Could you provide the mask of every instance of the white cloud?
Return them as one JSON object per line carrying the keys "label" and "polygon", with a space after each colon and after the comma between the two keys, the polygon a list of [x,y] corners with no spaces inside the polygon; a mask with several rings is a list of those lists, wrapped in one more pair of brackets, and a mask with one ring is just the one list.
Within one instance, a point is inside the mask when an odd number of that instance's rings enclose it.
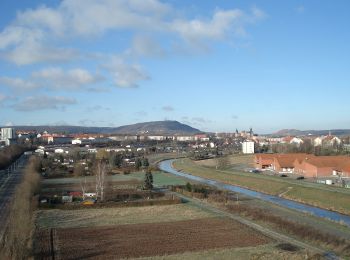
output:
{"label": "white cloud", "polygon": [[230,10],[228,11],[216,11],[213,16],[211,20],[205,21],[200,19],[186,20],[175,20],[171,27],[174,31],[178,33],[185,39],[191,41],[196,41],[200,39],[221,39],[227,32],[230,28],[234,20],[239,20],[243,15],[242,11],[238,10]]}
{"label": "white cloud", "polygon": [[165,14],[170,8],[169,6],[160,2],[155,0],[138,1],[118,0],[103,0],[99,1],[87,0],[66,0],[61,3],[59,10],[65,14],[67,20],[71,26],[72,33],[79,35],[89,36],[99,34],[112,29],[125,29],[160,30],[163,24],[160,21],[159,17]]}
{"label": "white cloud", "polygon": [[42,85],[48,88],[64,89],[65,88],[79,88],[85,85],[90,85],[103,80],[103,77],[99,75],[93,75],[89,72],[83,69],[78,68],[65,71],[61,68],[55,67],[51,67],[49,68],[43,69],[39,71],[33,72],[32,77],[34,79]]}
{"label": "white cloud", "polygon": [[40,110],[55,109],[55,110],[59,109],[64,110],[66,105],[70,105],[75,104],[77,103],[75,99],[73,98],[66,97],[62,96],[29,96],[31,97],[27,97],[19,102],[13,106],[15,110],[22,111],[33,111]]}
{"label": "white cloud", "polygon": [[5,125],[7,127],[9,127],[14,126],[13,122],[9,121],[10,122],[6,122]]}
{"label": "white cloud", "polygon": [[[79,56],[77,51],[62,47],[62,39],[73,39],[81,37],[95,37],[111,30],[130,30],[137,33],[141,32],[164,33],[173,37],[178,36],[192,44],[202,44],[208,40],[222,40],[232,33],[236,35],[245,34],[245,25],[261,19],[265,17],[264,12],[256,7],[252,8],[251,13],[246,13],[240,9],[216,10],[210,19],[201,18],[189,19],[176,19],[176,10],[171,6],[158,0],[102,0],[98,1],[92,0],[62,0],[58,6],[52,8],[41,6],[35,9],[28,9],[18,13],[16,19],[0,33],[0,49],[4,52],[0,55],[9,61],[19,65],[24,65],[41,62],[63,62],[70,61]],[[134,37],[133,50],[140,55],[161,55],[162,51],[159,45],[148,37]]]}
{"label": "white cloud", "polygon": [[171,29],[176,32],[185,40],[193,44],[197,44],[203,41],[208,40],[222,40],[229,36],[227,35],[233,34],[237,36],[246,35],[245,26],[247,23],[251,23],[264,18],[266,14],[261,10],[256,7],[252,7],[251,14],[249,14],[239,9],[223,10],[216,10],[213,15],[211,19],[207,20],[208,19],[176,20],[171,24]]}
{"label": "white cloud", "polygon": [[31,76],[27,79],[17,78],[4,77],[0,77],[0,83],[16,91],[25,91],[42,88],[53,90],[61,90],[65,89],[76,90],[80,90],[84,87],[90,91],[90,86],[105,79],[99,75],[94,75],[86,70],[79,68],[72,69],[66,71],[61,68],[57,67],[50,67],[37,71],[33,72]]}
{"label": "white cloud", "polygon": [[0,84],[1,84],[14,89],[17,90],[30,90],[34,89],[38,87],[38,85],[33,82],[21,79],[22,78],[20,78],[1,77],[0,78]]}
{"label": "white cloud", "polygon": [[17,15],[16,23],[23,26],[27,26],[35,28],[39,27],[43,29],[46,29],[58,35],[62,35],[65,29],[66,29],[66,25],[63,13],[45,6],[41,6],[34,10],[30,9],[23,12],[18,12]]}
{"label": "white cloud", "polygon": [[140,56],[161,57],[165,55],[165,52],[161,46],[154,40],[149,36],[141,35],[137,35],[133,38],[132,43],[132,47],[125,53],[138,56]]}
{"label": "white cloud", "polygon": [[114,84],[119,87],[125,88],[138,87],[138,85],[140,81],[149,80],[150,78],[148,75],[140,65],[136,64],[127,64],[122,58],[114,56],[108,64],[104,65],[104,66],[111,74],[114,80]]}
{"label": "white cloud", "polygon": [[71,61],[75,58],[79,57],[78,51],[69,48],[65,48],[49,47],[37,42],[28,42],[17,46],[13,49],[8,51],[0,56],[17,65],[26,65],[38,63],[62,63]]}

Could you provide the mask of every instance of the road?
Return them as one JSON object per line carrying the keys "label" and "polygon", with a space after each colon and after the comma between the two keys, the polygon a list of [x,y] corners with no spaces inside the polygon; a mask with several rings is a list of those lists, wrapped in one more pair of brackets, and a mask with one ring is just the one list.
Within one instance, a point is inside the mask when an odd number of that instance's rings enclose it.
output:
{"label": "road", "polygon": [[292,244],[301,248],[305,248],[311,252],[318,253],[324,256],[324,259],[333,260],[337,259],[341,259],[334,254],[326,251],[322,249],[300,241],[285,235],[276,232],[257,224],[253,222],[231,213],[225,211],[211,205],[203,202],[198,199],[188,197],[183,195],[179,193],[168,191],[171,193],[183,199],[183,200],[191,202],[195,206],[202,209],[212,212],[220,216],[229,218],[248,226],[277,241],[279,241]]}
{"label": "road", "polygon": [[23,173],[24,166],[26,163],[27,159],[23,154],[20,158],[9,167],[9,172],[8,170],[0,171],[0,241],[3,236],[6,229],[9,214],[10,210],[11,201],[14,195],[16,188],[17,184],[19,184],[21,180]]}

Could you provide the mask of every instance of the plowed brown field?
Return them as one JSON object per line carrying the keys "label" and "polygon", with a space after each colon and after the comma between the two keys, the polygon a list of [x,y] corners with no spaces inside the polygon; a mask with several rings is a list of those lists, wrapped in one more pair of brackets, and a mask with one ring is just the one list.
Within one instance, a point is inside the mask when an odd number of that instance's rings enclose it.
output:
{"label": "plowed brown field", "polygon": [[[139,224],[102,227],[84,228],[56,229],[57,238],[54,242],[55,246],[58,250],[54,256],[64,259],[85,259],[89,258],[108,259],[177,254],[189,251],[198,251],[219,248],[226,248],[254,246],[265,244],[272,240],[243,225],[232,220],[217,218],[210,218],[206,219],[159,223]],[[50,238],[44,236],[50,232],[42,232],[40,239],[43,243],[48,243]],[[38,253],[37,257],[44,256],[45,252]],[[40,246],[37,248],[48,248],[45,246]]]}

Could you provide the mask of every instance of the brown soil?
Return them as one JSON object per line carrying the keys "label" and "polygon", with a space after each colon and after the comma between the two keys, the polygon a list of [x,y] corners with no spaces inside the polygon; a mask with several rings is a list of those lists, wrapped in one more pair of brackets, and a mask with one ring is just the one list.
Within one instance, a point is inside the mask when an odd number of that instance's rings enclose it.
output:
{"label": "brown soil", "polygon": [[[139,257],[162,255],[168,255],[192,251],[198,251],[219,248],[225,248],[255,246],[268,243],[272,240],[241,224],[231,220],[215,218],[173,222],[144,224],[122,225],[111,227],[60,229],[56,230],[57,237],[54,237],[55,248],[58,248],[58,252],[55,252],[55,256],[64,259],[85,259],[89,258],[98,259],[109,259]],[[48,249],[48,246],[40,244],[50,243],[49,232],[43,230],[38,232],[39,242],[37,246],[38,251],[41,249]],[[36,258],[41,259],[45,256],[51,255],[50,252],[38,252]]]}

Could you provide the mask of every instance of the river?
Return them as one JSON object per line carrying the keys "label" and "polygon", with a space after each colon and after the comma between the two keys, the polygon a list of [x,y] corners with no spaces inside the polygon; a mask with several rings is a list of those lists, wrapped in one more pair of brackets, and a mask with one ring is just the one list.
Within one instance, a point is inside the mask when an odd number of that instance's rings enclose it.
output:
{"label": "river", "polygon": [[166,160],[159,163],[159,168],[164,171],[182,177],[202,183],[209,185],[214,186],[220,189],[231,191],[239,193],[266,201],[285,207],[296,210],[302,212],[311,214],[315,216],[332,220],[332,221],[341,222],[350,227],[350,216],[345,215],[324,209],[322,209],[286,199],[276,196],[270,195],[236,186],[196,176],[183,172],[178,171],[172,167],[173,160]]}

